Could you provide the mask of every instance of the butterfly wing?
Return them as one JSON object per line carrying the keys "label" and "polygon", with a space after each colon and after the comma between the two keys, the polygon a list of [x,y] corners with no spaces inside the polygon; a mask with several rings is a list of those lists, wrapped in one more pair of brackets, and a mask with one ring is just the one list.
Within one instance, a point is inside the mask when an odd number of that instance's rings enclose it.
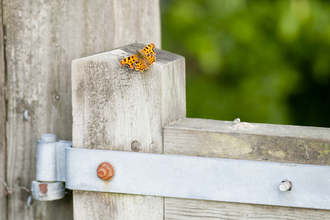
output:
{"label": "butterfly wing", "polygon": [[143,48],[141,52],[147,54],[157,55],[156,54],[154,50],[155,46],[153,43],[152,43],[148,45]]}
{"label": "butterfly wing", "polygon": [[154,50],[155,46],[152,42],[151,44],[148,45],[141,50],[141,52],[146,61],[149,66],[151,66],[155,61],[156,63],[156,58],[155,56],[156,54]]}
{"label": "butterfly wing", "polygon": [[147,64],[152,65],[152,63],[156,62],[156,57],[150,54],[147,56],[147,61],[149,61],[149,63]]}
{"label": "butterfly wing", "polygon": [[134,55],[127,57],[120,61],[120,64],[122,68],[124,65],[128,65],[131,70],[134,66],[134,63],[138,61],[138,58],[136,53],[135,55]]}
{"label": "butterfly wing", "polygon": [[143,59],[138,59],[138,60],[135,64],[135,70],[138,70],[136,71],[140,70],[142,74],[143,72],[143,71],[148,69],[148,67]]}

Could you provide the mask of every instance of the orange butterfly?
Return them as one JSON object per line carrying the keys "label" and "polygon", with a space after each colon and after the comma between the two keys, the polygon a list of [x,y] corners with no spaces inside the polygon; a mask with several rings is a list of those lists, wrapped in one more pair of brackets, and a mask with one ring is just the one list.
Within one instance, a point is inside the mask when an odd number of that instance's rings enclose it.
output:
{"label": "orange butterfly", "polygon": [[142,74],[143,72],[143,71],[148,69],[149,68],[148,65],[151,66],[155,61],[156,63],[156,54],[154,50],[155,46],[153,43],[151,43],[145,47],[140,51],[136,50],[137,54],[127,57],[120,61],[120,65],[123,67],[126,63],[128,65],[131,70],[134,66],[136,71],[140,70]]}

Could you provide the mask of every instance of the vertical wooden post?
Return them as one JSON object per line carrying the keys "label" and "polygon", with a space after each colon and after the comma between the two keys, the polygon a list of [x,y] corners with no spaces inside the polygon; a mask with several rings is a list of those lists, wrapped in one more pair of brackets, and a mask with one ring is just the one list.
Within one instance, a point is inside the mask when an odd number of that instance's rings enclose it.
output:
{"label": "vertical wooden post", "polygon": [[[186,113],[185,94],[185,66],[183,57],[156,49],[157,62],[148,70],[143,73],[120,67],[119,61],[126,56],[133,54],[137,49],[141,50],[145,45],[139,44],[133,44],[120,49],[76,60],[72,64],[72,85],[73,123],[73,147],[155,153],[163,153],[163,125],[184,118]],[[115,219],[122,220],[127,219],[142,220],[149,219],[158,220],[163,219],[163,198],[159,197],[92,192],[74,191],[74,216],[76,220],[93,219]]]}
{"label": "vertical wooden post", "polygon": [[[8,106],[6,131],[7,143],[7,184],[16,190],[8,197],[8,219],[72,219],[72,197],[68,196],[61,200],[49,202],[35,202],[29,209],[26,204],[29,194],[22,187],[30,188],[31,182],[35,179],[36,147],[36,141],[45,133],[55,133],[59,139],[71,140],[72,134],[71,79],[71,61],[75,59],[121,46],[136,41],[149,43],[150,41],[160,46],[160,25],[159,2],[154,0],[140,1],[110,1],[104,0],[96,1],[90,0],[86,1],[72,0],[49,1],[37,0],[33,1],[13,0],[3,0],[3,21],[6,39],[5,48],[7,79],[7,90]],[[22,117],[25,110],[29,111],[27,121]]]}
{"label": "vertical wooden post", "polygon": [[7,218],[7,199],[5,193],[6,191],[4,183],[6,180],[6,176],[5,178],[6,172],[6,140],[5,133],[6,117],[6,113],[5,90],[5,73],[4,50],[3,32],[2,13],[2,0],[0,0],[0,220],[6,220]]}

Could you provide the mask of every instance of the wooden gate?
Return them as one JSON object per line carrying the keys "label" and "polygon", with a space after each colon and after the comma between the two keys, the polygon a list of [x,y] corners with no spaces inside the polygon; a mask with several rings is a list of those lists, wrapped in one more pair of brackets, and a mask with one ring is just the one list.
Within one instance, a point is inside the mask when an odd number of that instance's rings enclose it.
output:
{"label": "wooden gate", "polygon": [[[79,59],[73,61],[72,78],[73,128],[73,148],[85,148],[153,153],[250,160],[288,163],[330,165],[329,151],[330,143],[330,129],[310,127],[233,122],[186,118],[185,87],[185,63],[183,57],[160,50],[156,50],[157,63],[143,73],[119,66],[120,60],[142,48],[142,44],[133,44],[116,50]],[[74,191],[74,219],[210,219],[325,219],[329,218],[330,211],[323,210],[220,202],[122,194]]]}

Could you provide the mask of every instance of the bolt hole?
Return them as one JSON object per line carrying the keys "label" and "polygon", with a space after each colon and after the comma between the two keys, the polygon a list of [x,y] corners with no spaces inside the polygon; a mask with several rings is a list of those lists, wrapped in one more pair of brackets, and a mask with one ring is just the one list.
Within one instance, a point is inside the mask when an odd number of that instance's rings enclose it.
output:
{"label": "bolt hole", "polygon": [[131,147],[132,151],[137,152],[139,152],[141,149],[141,145],[138,141],[134,141],[131,143]]}

